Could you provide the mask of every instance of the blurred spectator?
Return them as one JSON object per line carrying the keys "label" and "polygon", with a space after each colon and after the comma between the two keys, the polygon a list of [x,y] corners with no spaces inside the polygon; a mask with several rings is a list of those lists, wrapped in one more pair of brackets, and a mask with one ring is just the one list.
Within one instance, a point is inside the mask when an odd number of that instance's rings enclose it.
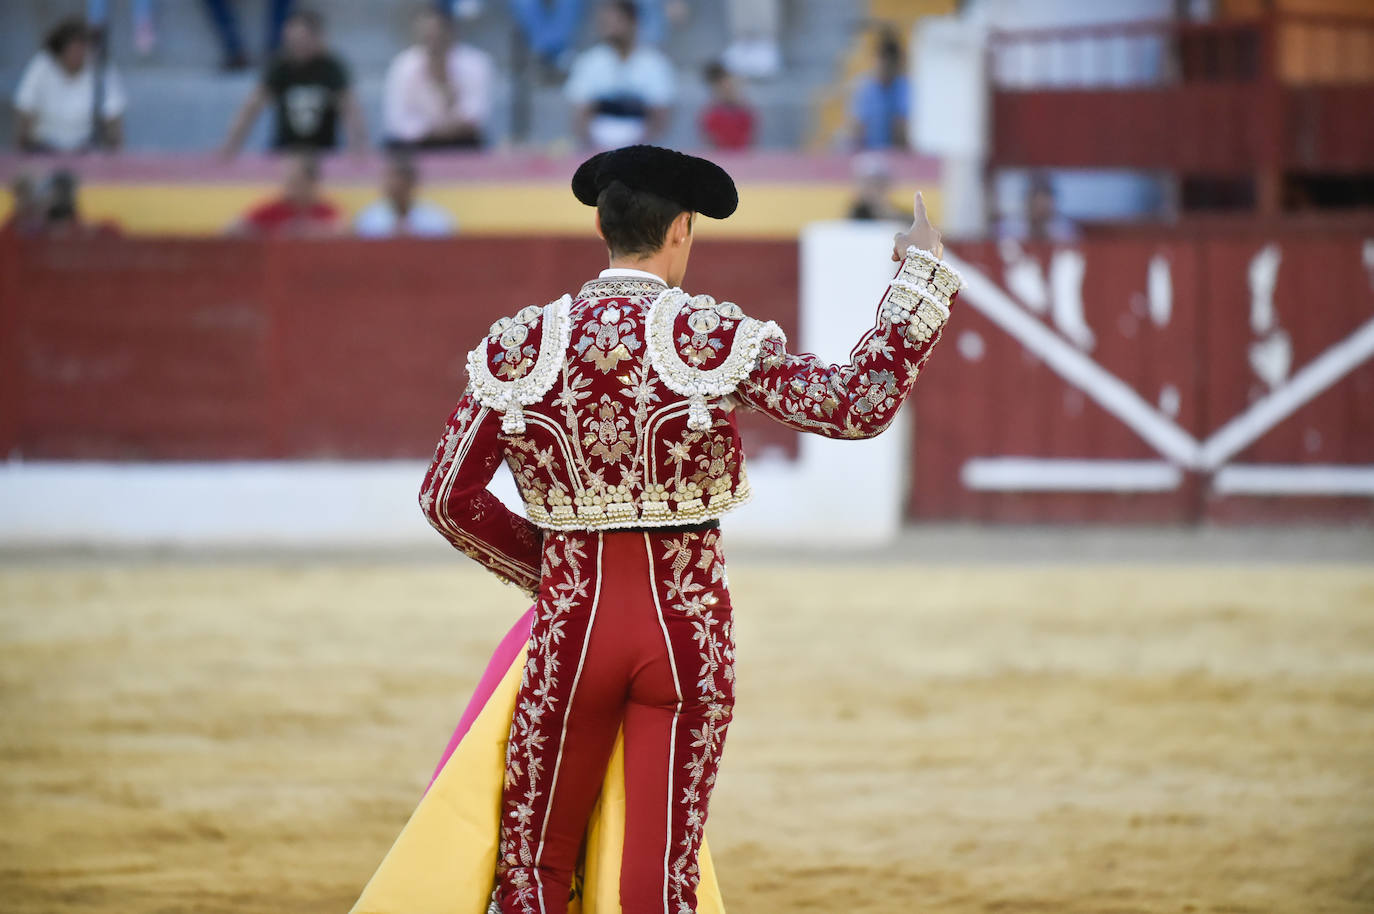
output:
{"label": "blurred spectator", "polygon": [[711,92],[711,99],[699,118],[700,131],[712,148],[734,150],[746,149],[754,144],[756,114],[742,99],[736,79],[720,62],[713,62],[705,68],[704,74]]}
{"label": "blurred spectator", "polygon": [[57,170],[49,177],[44,195],[45,213],[45,233],[49,235],[69,235],[81,233],[83,229],[78,207],[78,180],[75,174],[66,170]]}
{"label": "blurred spectator", "polygon": [[[509,0],[512,13],[531,50],[545,68],[551,71],[566,71],[568,53],[579,27],[584,7],[584,0]],[[657,45],[665,41],[670,21],[680,23],[687,18],[689,6],[684,0],[633,0],[637,22],[637,33],[640,43]]]}
{"label": "blurred spectator", "polygon": [[[74,152],[96,147],[118,148],[122,142],[122,118],[126,101],[121,82],[113,67],[106,65],[97,79],[89,29],[82,20],[72,18],[61,21],[46,37],[43,49],[34,56],[25,68],[14,97],[14,105],[18,114],[17,141],[20,149],[29,152]],[[100,101],[99,119],[95,117],[97,97]]]}
{"label": "blurred spectator", "polygon": [[1054,187],[1050,175],[1043,173],[1034,173],[1029,180],[1024,214],[1005,217],[997,224],[997,238],[1018,241],[1047,241],[1059,244],[1069,244],[1077,241],[1081,234],[1078,226],[1071,220],[1059,213]]}
{"label": "blurred spectator", "polygon": [[490,56],[480,49],[456,41],[453,20],[446,14],[431,7],[421,9],[415,17],[415,44],[398,54],[387,71],[384,94],[384,123],[388,146],[399,147],[445,148],[481,147],[490,113],[493,70]]}
{"label": "blurred spectator", "polygon": [[903,221],[908,215],[892,203],[892,175],[889,163],[883,152],[871,151],[854,156],[853,169],[856,182],[856,195],[847,217],[853,220],[891,221]]}
{"label": "blurred spectator", "polygon": [[671,27],[683,25],[689,14],[690,6],[685,0],[636,0],[638,19],[638,39],[641,43],[662,46],[666,40]]}
{"label": "blurred spectator", "polygon": [[670,105],[675,95],[675,76],[671,63],[659,50],[638,43],[636,30],[638,21],[637,6],[630,0],[613,0],[601,4],[598,13],[602,42],[578,55],[564,90],[574,107],[574,132],[577,140],[585,145],[606,149],[656,140],[667,126]]}
{"label": "blurred spectator", "polygon": [[46,202],[35,179],[31,175],[19,174],[12,179],[10,187],[12,202],[10,214],[0,231],[0,235],[9,235],[23,237],[30,237],[44,233],[46,222]]}
{"label": "blurred spectator", "polygon": [[[153,0],[132,0],[133,32],[135,49],[141,55],[146,56],[152,52],[156,43],[156,29]],[[104,34],[108,34],[111,0],[87,0],[87,20],[93,29],[98,29]]]}
{"label": "blurred spectator", "polygon": [[780,73],[782,63],[779,42],[779,0],[727,0],[731,31],[731,42],[724,54],[724,64],[734,73],[747,78],[767,79]]}
{"label": "blurred spectator", "polygon": [[359,152],[365,147],[366,137],[361,108],[350,86],[349,73],[344,63],[324,46],[324,20],[314,11],[296,11],[288,17],[283,27],[283,50],[266,69],[262,79],[236,115],[223,151],[226,158],[237,154],[254,122],[269,102],[274,106],[275,125],[272,148],[279,151],[299,150],[326,151],[337,147],[339,119],[345,120],[351,146]]}
{"label": "blurred spectator", "polygon": [[455,221],[447,211],[436,205],[415,198],[419,180],[418,171],[412,158],[404,153],[393,153],[388,160],[383,186],[383,197],[363,209],[355,219],[354,230],[359,236],[369,238],[387,238],[401,236],[426,237],[440,237],[452,235],[456,230]]}
{"label": "blurred spectator", "polygon": [[877,71],[862,80],[853,97],[851,113],[855,143],[861,149],[907,148],[907,125],[910,114],[910,85],[905,71],[903,50],[895,33],[885,29],[877,35]]}
{"label": "blurred spectator", "polygon": [[566,65],[566,58],[580,21],[584,0],[510,0],[511,11],[531,51],[545,68],[551,70],[562,70]]}
{"label": "blurred spectator", "polygon": [[436,0],[435,8],[457,19],[469,20],[478,18],[481,14],[483,9],[483,0]]}
{"label": "blurred spectator", "polygon": [[119,235],[118,224],[108,221],[91,224],[81,218],[78,203],[78,179],[75,173],[65,169],[60,169],[51,173],[40,187],[31,180],[23,181],[17,179],[12,188],[15,195],[16,210],[0,233],[61,238],[74,238]]}
{"label": "blurred spectator", "polygon": [[[240,70],[248,67],[249,59],[236,14],[231,4],[232,0],[203,0],[217,32],[223,49],[223,65],[226,70]],[[274,54],[280,46],[285,24],[292,11],[294,0],[268,0],[267,53]]]}
{"label": "blurred spectator", "polygon": [[262,237],[311,237],[337,234],[340,226],[341,214],[339,209],[320,195],[320,169],[318,159],[311,153],[297,153],[289,159],[283,191],[279,197],[259,204],[248,211],[231,229],[234,233]]}

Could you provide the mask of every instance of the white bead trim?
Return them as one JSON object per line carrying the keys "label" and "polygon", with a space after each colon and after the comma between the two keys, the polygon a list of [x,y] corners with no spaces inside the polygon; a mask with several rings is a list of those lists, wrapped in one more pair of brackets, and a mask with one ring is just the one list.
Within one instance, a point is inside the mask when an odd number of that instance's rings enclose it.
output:
{"label": "white bead trim", "polygon": [[913,343],[924,344],[937,336],[950,316],[950,298],[962,284],[962,278],[930,252],[911,246],[897,276],[892,280],[880,311],[881,318],[898,327],[904,327],[904,336]]}
{"label": "white bead trim", "polygon": [[964,285],[962,276],[955,270],[928,250],[918,248],[914,246],[908,246],[906,253],[907,262],[914,260],[929,271],[919,278],[931,280],[940,292],[950,297]]}
{"label": "white bead trim", "polygon": [[936,308],[941,314],[943,318],[947,320],[950,314],[949,298],[940,296],[937,291],[932,291],[929,283],[911,283],[899,278],[892,281],[891,286],[905,291],[914,295]]}
{"label": "white bead trim", "polygon": [[735,319],[739,321],[729,353],[721,364],[711,369],[702,369],[689,365],[681,356],[673,337],[676,318],[687,306],[702,309],[734,309],[730,302],[718,304],[708,296],[689,297],[680,287],[662,292],[650,306],[646,320],[646,344],[649,361],[665,385],[674,392],[689,398],[688,428],[703,432],[711,427],[710,407],[706,399],[729,396],[755,370],[763,342],[768,339],[787,340],[783,331],[772,321],[765,322],[744,316]]}
{"label": "white bead trim", "polygon": [[623,510],[614,513],[624,516],[613,516],[605,510],[584,510],[587,506],[577,506],[575,513],[564,512],[556,516],[544,508],[526,503],[525,508],[529,520],[541,529],[552,530],[603,530],[669,527],[721,519],[730,511],[751,501],[753,493],[743,467],[733,489],[708,496],[709,504],[702,504],[700,499],[693,499],[694,504],[682,503],[682,510],[671,508],[664,502],[636,502],[623,503]]}
{"label": "white bead trim", "polygon": [[565,294],[562,298],[545,306],[542,313],[543,324],[539,351],[534,367],[522,377],[509,381],[500,380],[490,370],[488,352],[491,337],[487,337],[467,355],[467,365],[474,396],[483,406],[502,413],[502,431],[508,434],[521,434],[526,430],[522,407],[538,402],[551,390],[558,378],[570,340],[571,332],[570,310],[572,298]]}

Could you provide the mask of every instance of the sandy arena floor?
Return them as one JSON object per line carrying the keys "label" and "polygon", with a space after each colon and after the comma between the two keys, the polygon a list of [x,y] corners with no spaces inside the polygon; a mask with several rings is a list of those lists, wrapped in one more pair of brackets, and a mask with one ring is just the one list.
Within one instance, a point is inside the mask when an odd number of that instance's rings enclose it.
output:
{"label": "sandy arena floor", "polygon": [[[733,570],[739,647],[740,698],[709,827],[730,914],[786,912],[1229,912],[1374,912],[1374,567],[939,567],[829,565],[809,568],[737,562]],[[492,645],[522,607],[519,596],[464,563],[364,565],[315,561],[298,564],[60,562],[0,569],[0,910],[28,912],[345,912],[406,818]]]}

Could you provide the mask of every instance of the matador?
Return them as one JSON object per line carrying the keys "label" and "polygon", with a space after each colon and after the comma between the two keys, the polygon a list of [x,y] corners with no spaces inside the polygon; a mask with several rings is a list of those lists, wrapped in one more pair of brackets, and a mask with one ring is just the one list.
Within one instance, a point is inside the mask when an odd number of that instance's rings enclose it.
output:
{"label": "matador", "polygon": [[[914,224],[894,240],[896,273],[878,303],[876,319],[841,366],[789,351],[783,330],[730,302],[682,290],[697,217],[726,218],[738,207],[736,186],[724,170],[707,160],[648,145],[596,154],[577,169],[571,187],[578,201],[596,208],[596,228],[608,247],[611,267],[573,293],[500,319],[466,359],[470,382],[450,417],[420,491],[420,504],[429,521],[452,545],[534,598],[534,607],[509,638],[511,655],[499,661],[427,795],[358,903],[357,912],[467,911],[506,914],[563,914],[567,911],[681,914],[722,910],[702,835],[735,703],[733,613],[719,520],[751,496],[735,412],[752,409],[800,432],[847,440],[874,437],[891,425],[942,332],[961,281],[941,259],[941,243],[918,194]],[[516,480],[526,516],[510,511],[487,487],[503,461]]]}

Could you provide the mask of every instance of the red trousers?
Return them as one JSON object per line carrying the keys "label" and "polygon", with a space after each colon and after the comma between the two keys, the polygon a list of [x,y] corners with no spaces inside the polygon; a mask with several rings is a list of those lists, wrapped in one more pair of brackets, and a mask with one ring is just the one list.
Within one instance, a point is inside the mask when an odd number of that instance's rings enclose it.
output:
{"label": "red trousers", "polygon": [[496,901],[504,914],[565,914],[585,831],[619,729],[623,726],[625,742],[626,823],[620,889],[623,914],[689,914],[696,909],[697,856],[734,698],[733,645],[730,601],[718,532],[576,532],[548,534],[544,549],[541,589],[508,745]]}

